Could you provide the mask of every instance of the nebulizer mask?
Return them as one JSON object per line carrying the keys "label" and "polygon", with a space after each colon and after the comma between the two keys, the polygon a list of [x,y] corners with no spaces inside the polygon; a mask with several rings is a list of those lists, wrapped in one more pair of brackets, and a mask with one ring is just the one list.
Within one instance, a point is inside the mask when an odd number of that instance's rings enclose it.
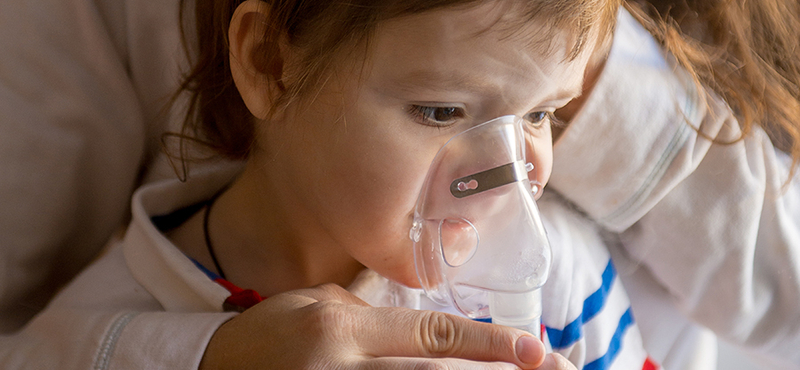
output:
{"label": "nebulizer mask", "polygon": [[542,306],[540,289],[548,277],[552,252],[532,193],[540,189],[527,178],[534,165],[526,161],[526,123],[518,116],[503,116],[473,127],[452,137],[440,150],[432,162],[416,205],[410,236],[413,242],[416,271],[422,287],[429,298],[442,305],[454,305],[460,312],[473,319],[491,319],[493,323],[519,328],[539,336]]}

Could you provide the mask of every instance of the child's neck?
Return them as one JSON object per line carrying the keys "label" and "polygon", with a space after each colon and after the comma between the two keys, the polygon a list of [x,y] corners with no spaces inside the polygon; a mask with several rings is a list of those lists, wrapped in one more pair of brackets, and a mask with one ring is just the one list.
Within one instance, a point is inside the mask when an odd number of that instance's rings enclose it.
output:
{"label": "child's neck", "polygon": [[[248,165],[242,175],[213,204],[208,222],[208,232],[214,253],[227,279],[234,284],[245,289],[254,289],[264,296],[270,296],[290,290],[308,287],[324,283],[334,283],[346,287],[364,267],[345,252],[343,247],[334,243],[316,224],[313,215],[304,214],[303,210],[295,207],[290,194],[282,194],[278,189],[270,187],[268,181],[264,181],[263,172],[258,172]],[[203,229],[203,210],[168,236],[185,252],[211,270],[215,269],[205,241]]]}

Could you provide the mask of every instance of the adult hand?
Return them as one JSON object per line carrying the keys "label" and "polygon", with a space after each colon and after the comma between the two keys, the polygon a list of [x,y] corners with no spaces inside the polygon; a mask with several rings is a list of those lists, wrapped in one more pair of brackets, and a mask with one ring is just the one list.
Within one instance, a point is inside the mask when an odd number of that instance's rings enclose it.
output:
{"label": "adult hand", "polygon": [[324,285],[318,287],[288,292],[267,299],[221,326],[211,339],[201,364],[200,369],[320,369],[538,369],[559,370],[576,369],[559,355],[545,355],[543,344],[528,333],[507,327],[477,322],[444,313],[397,308],[374,308],[337,285]]}

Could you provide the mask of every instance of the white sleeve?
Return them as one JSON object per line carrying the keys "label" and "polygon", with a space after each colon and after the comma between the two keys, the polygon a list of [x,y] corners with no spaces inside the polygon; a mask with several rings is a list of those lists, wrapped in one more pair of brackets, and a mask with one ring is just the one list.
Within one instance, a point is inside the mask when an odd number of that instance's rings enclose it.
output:
{"label": "white sleeve", "polygon": [[167,369],[196,370],[210,339],[217,328],[232,316],[227,313],[209,313],[135,312],[131,311],[109,312],[82,309],[78,310],[54,310],[36,318],[22,331],[12,336],[0,337],[0,368],[9,370],[58,369],[70,370],[89,369],[105,370],[146,369]]}
{"label": "white sleeve", "polygon": [[121,249],[118,245],[85,270],[71,283],[40,313],[21,330],[13,335],[0,338],[0,368],[9,370],[50,369],[78,370],[83,369],[107,370],[144,369],[169,369],[192,370],[197,369],[210,339],[218,327],[236,314],[228,312],[209,313],[165,312],[161,304],[130,273]]}
{"label": "white sleeve", "polygon": [[[647,268],[656,280],[663,285],[681,310],[725,339],[800,364],[800,287],[800,178],[783,188],[791,162],[787,156],[774,148],[763,131],[756,128],[741,141],[737,122],[726,105],[714,96],[707,96],[707,106],[689,78],[660,53],[651,38],[640,30],[622,29],[616,37],[608,63],[587,103],[555,146],[554,172],[550,185],[608,230],[619,233],[623,248],[630,257]],[[732,144],[714,144],[701,136],[696,129],[715,140]]]}

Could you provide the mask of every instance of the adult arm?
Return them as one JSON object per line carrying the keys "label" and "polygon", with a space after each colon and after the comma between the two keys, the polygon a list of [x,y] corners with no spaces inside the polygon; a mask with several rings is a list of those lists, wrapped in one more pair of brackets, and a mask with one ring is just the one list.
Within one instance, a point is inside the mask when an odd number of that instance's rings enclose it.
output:
{"label": "adult arm", "polygon": [[595,88],[556,145],[554,171],[550,185],[608,230],[619,233],[620,242],[627,256],[648,270],[655,280],[662,285],[680,310],[721,337],[799,365],[800,355],[796,351],[800,343],[800,182],[796,179],[785,188],[790,162],[786,155],[775,149],[763,131],[756,128],[742,140],[737,121],[726,104],[713,94],[697,89],[691,79],[666,56],[659,52],[656,44],[628,21],[628,26],[619,29],[611,54]]}

